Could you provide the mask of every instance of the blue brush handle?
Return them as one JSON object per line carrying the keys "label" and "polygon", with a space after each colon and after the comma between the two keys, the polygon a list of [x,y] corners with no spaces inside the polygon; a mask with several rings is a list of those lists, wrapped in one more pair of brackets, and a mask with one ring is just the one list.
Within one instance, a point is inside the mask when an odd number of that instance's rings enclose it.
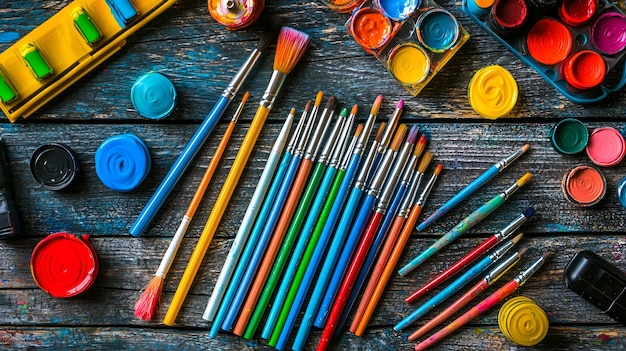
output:
{"label": "blue brush handle", "polygon": [[355,250],[358,244],[364,229],[372,214],[376,199],[376,197],[371,195],[367,195],[360,207],[357,216],[354,221],[350,230],[345,244],[341,252],[341,256],[334,268],[330,283],[324,295],[324,298],[316,316],[314,325],[319,328],[323,328],[332,307],[334,300],[339,289],[348,266]]}
{"label": "blue brush handle", "polygon": [[139,237],[147,228],[154,218],[156,214],[195,157],[226,110],[231,100],[225,97],[221,96],[216,103],[213,108],[196,131],[163,180],[129,229],[129,233],[135,237]]}
{"label": "blue brush handle", "polygon": [[263,227],[259,240],[255,248],[249,263],[245,268],[245,273],[237,289],[237,291],[222,325],[222,330],[231,331],[242,306],[244,304],[247,293],[253,282],[267,247],[271,239],[276,225],[280,217],[282,210],[290,191],[301,161],[301,156],[294,156],[284,177],[278,194],[273,204],[266,223],[260,223]]}
{"label": "blue brush handle", "polygon": [[478,276],[494,262],[493,256],[489,255],[484,258],[440,292],[419,307],[417,309],[394,326],[394,330],[399,331],[405,328],[423,316],[432,309],[458,291],[464,286]]}
{"label": "blue brush handle", "polygon": [[243,252],[237,263],[237,265],[221,303],[216,316],[213,322],[209,335],[212,339],[216,337],[225,318],[240,282],[256,245],[263,226],[269,214],[277,194],[280,189],[284,176],[291,162],[292,156],[291,152],[285,152],[281,160],[279,167],[274,176],[272,183],[263,203]]}

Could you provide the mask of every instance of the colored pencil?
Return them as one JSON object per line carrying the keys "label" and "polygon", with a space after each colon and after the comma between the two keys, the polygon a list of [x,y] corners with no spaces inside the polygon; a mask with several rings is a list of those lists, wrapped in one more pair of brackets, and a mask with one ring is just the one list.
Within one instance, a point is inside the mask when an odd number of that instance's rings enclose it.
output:
{"label": "colored pencil", "polygon": [[310,42],[310,37],[304,33],[289,27],[283,27],[279,34],[272,76],[254,117],[246,134],[216,201],[181,279],[164,319],[164,324],[173,325],[184,300],[189,290],[202,261],[241,175],[267,117],[273,105],[274,100],[287,76],[303,55]]}
{"label": "colored pencil", "polygon": [[548,252],[531,264],[531,266],[486,298],[480,302],[471,309],[455,320],[447,326],[443,328],[422,342],[416,345],[415,350],[418,351],[426,349],[435,344],[472,320],[496,305],[502,301],[520,287],[525,284],[530,277],[545,263],[551,252]]}
{"label": "colored pencil", "polygon": [[417,228],[418,231],[422,231],[432,224],[436,220],[448,212],[475,191],[507,167],[516,160],[528,150],[530,145],[526,144],[519,149],[495,164],[483,173],[445,203],[437,210],[423,221]]}
{"label": "colored pencil", "polygon": [[315,123],[316,113],[323,97],[323,92],[318,92],[316,99],[310,115],[301,135],[286,173],[282,180],[279,190],[270,208],[269,215],[265,221],[255,223],[255,227],[260,227],[261,232],[258,240],[253,249],[250,259],[246,265],[241,267],[244,271],[240,281],[235,288],[236,292],[228,308],[228,312],[222,323],[221,328],[226,331],[232,331],[237,317],[245,301],[245,297],[253,281],[255,273],[271,240],[271,236],[280,216],[280,214],[289,194],[292,185],[295,179],[303,157],[306,145],[309,139],[312,128]]}
{"label": "colored pencil", "polygon": [[151,320],[156,310],[162,291],[163,281],[169,270],[180,245],[190,223],[203,197],[228,143],[238,119],[249,96],[247,91],[243,97],[226,130],[206,170],[201,179],[183,218],[163,257],[159,266],[154,276],[144,289],[144,291],[134,306],[134,315],[138,318],[148,321]]}
{"label": "colored pencil", "polygon": [[[375,175],[363,201],[359,206],[359,209],[353,222],[332,277],[317,315],[315,325],[321,328],[325,326],[335,300],[353,259],[355,251],[374,213],[376,201],[385,180],[397,156],[408,129],[406,125],[402,124],[399,127],[389,148],[386,152]],[[317,348],[328,343],[322,339]],[[338,321],[334,320],[332,333]],[[341,309],[346,305],[343,301]],[[380,224],[376,223],[371,226],[377,226]],[[359,261],[358,266],[363,265]],[[339,320],[340,315],[335,317]],[[350,282],[351,287],[354,282]]]}
{"label": "colored pencil", "polygon": [[292,162],[297,145],[303,134],[307,122],[307,117],[312,101],[308,101],[294,132],[287,146],[279,167],[274,176],[270,187],[266,196],[263,201],[260,212],[256,218],[243,252],[237,263],[230,281],[226,286],[226,290],[218,309],[209,333],[209,337],[215,338],[219,331],[237,291],[246,268],[256,247],[265,223],[269,215],[278,194],[283,183],[284,178],[287,173]]}
{"label": "colored pencil", "polygon": [[[202,318],[211,322],[213,321],[219,305],[246,244],[251,230],[271,183],[275,173],[281,173],[276,171],[280,161],[295,115],[295,109],[292,108],[271,150],[262,173],[252,196],[232,245],[221,270]],[[284,166],[285,171],[287,163],[285,161]]]}
{"label": "colored pencil", "polygon": [[383,259],[382,254],[376,268],[382,267],[382,271],[379,278],[370,280],[370,284],[376,283],[369,298],[362,298],[362,304],[366,303],[365,309],[362,313],[358,326],[355,329],[355,335],[362,336],[368,324],[397,263],[419,217],[421,210],[437,179],[442,169],[441,163],[436,167],[432,176],[427,183],[420,196],[415,201],[421,177],[432,158],[432,154],[426,151],[419,166],[420,172],[415,176],[419,179],[413,183],[409,204],[402,207],[406,210],[400,212],[398,217],[405,218],[396,221],[401,228],[397,241],[394,244],[390,233],[388,241],[392,247],[388,259]]}
{"label": "colored pencil", "polygon": [[493,264],[514,246],[521,238],[523,234],[520,234],[505,243],[493,253],[485,257],[473,266],[438,293],[421,305],[406,317],[394,326],[394,331],[400,331],[416,321],[458,291],[475,278],[479,276],[482,272]]}
{"label": "colored pencil", "polygon": [[420,254],[399,270],[399,274],[404,276],[412,271],[429,258],[470,229],[475,225],[481,221],[498,208],[512,195],[521,187],[527,183],[531,177],[531,173],[527,172],[521,177],[510,187],[502,193],[497,195],[472,213]]}
{"label": "colored pencil", "polygon": [[[339,137],[335,148],[330,156],[328,168],[326,170],[310,210],[307,215],[299,237],[279,286],[275,297],[271,304],[271,308],[263,329],[262,337],[268,339],[279,315],[280,309],[284,302],[290,284],[303,257],[305,249],[309,240],[318,240],[310,236],[313,232],[314,226],[322,212],[327,199],[336,195],[336,189],[333,196],[331,192],[335,184],[340,185],[335,180],[341,168],[341,160],[344,156],[344,152],[352,152],[346,149],[354,144],[348,142],[348,135],[352,127],[355,115],[353,114],[348,115],[347,109],[343,109],[340,114],[346,121],[342,123]],[[271,283],[268,281],[244,336],[245,337],[254,333],[251,327],[255,324],[253,321],[255,316],[261,317],[256,311],[269,303],[270,295],[268,287]],[[322,155],[329,153],[330,150],[323,150]],[[325,148],[330,149],[331,144],[327,143]],[[275,272],[271,272],[270,276],[275,276]],[[342,175],[346,172],[341,172]]]}
{"label": "colored pencil", "polygon": [[[272,236],[272,240],[261,265],[234,330],[234,334],[241,335],[250,327],[247,333],[249,340],[253,336],[260,320],[266,309],[269,299],[273,294],[279,279],[282,274],[293,247],[311,207],[328,166],[333,151],[346,118],[347,112],[338,118],[332,131],[325,141],[325,146],[318,159],[319,151],[323,137],[327,133],[336,104],[336,100],[332,96],[329,100],[329,106],[325,109],[322,120],[309,146],[298,175],[302,179],[302,183],[296,179],[278,224]],[[314,170],[303,171],[306,162],[310,163]],[[248,323],[253,316],[253,325]]]}
{"label": "colored pencil", "polygon": [[274,39],[280,28],[280,17],[261,38],[257,46],[229,83],[209,113],[205,118],[174,163],[163,180],[135,220],[129,229],[129,233],[135,237],[139,237],[144,233],[171,192],[183,175],[186,170],[202,147],[228,107],[230,103],[247,77],[254,67],[262,53],[266,52],[268,47]]}
{"label": "colored pencil", "polygon": [[[357,279],[336,329],[340,330],[343,326],[370,272],[375,259],[380,247],[387,235],[393,220],[408,189],[411,178],[418,160],[425,148],[427,139],[423,134],[416,143],[412,153],[402,172],[402,177],[393,195],[393,199],[385,212],[382,223],[378,229],[373,242],[368,252],[362,268]],[[417,137],[418,127],[414,126],[415,137]],[[360,318],[358,315],[354,318]]]}
{"label": "colored pencil", "polygon": [[498,243],[506,239],[518,230],[534,213],[534,208],[528,208],[505,227],[497,233],[491,236],[445,270],[439,274],[409,296],[405,301],[410,303],[416,300],[442,283],[486,252]]}
{"label": "colored pencil", "polygon": [[429,321],[409,336],[408,340],[413,342],[449,318],[494,283],[517,263],[527,250],[528,249],[524,248],[505,259],[490,271],[483,279],[478,282],[461,297],[448,306],[445,310]]}
{"label": "colored pencil", "polygon": [[[338,195],[327,221],[324,225],[321,242],[330,240],[330,236],[333,235],[333,239],[330,245],[312,294],[307,306],[304,316],[297,333],[293,348],[297,350],[303,349],[327,285],[347,233],[347,227],[351,224],[352,216],[359,201],[363,186],[369,166],[373,159],[384,128],[380,128],[365,160],[359,171],[354,187],[350,190],[352,180],[347,175],[342,185],[342,197]],[[281,340],[287,340],[289,332],[283,332],[292,329],[297,316],[320,263],[325,252],[323,245],[317,245],[312,262],[306,270],[305,276],[298,290],[292,307],[288,314],[289,320],[281,332],[278,326],[274,329],[270,342],[274,341],[276,333],[280,333]],[[378,96],[373,105],[365,126],[355,150],[359,156],[353,156],[349,167],[351,171],[360,164],[360,155],[357,151],[362,152],[366,145],[368,135],[372,128],[382,102],[382,96]],[[344,226],[344,231],[333,231],[336,225],[338,229]],[[351,191],[350,196],[347,191]]]}

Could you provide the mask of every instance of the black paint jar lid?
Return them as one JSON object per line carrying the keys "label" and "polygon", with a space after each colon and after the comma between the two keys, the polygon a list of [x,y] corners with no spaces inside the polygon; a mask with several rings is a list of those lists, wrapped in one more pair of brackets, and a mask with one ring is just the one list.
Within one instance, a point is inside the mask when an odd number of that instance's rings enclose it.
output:
{"label": "black paint jar lid", "polygon": [[79,162],[73,151],[68,147],[59,143],[50,143],[39,146],[33,153],[30,159],[30,169],[33,176],[36,181],[49,190],[62,190],[73,184],[76,180],[79,173]]}

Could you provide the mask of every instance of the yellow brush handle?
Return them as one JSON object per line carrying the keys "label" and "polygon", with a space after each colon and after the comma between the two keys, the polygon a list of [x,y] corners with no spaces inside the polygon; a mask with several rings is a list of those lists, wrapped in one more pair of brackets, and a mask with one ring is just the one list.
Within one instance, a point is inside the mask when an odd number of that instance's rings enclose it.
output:
{"label": "yellow brush handle", "polygon": [[175,320],[209,246],[241,175],[260,133],[270,111],[269,109],[263,106],[259,106],[229,172],[218,197],[206,223],[190,259],[166,314],[163,323],[170,326],[174,325]]}

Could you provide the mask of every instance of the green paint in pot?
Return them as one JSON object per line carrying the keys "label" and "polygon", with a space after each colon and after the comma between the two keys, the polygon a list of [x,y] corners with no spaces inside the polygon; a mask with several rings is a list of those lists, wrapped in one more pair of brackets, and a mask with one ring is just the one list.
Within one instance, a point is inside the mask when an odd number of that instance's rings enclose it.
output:
{"label": "green paint in pot", "polygon": [[551,133],[551,141],[552,145],[558,153],[571,155],[579,153],[584,150],[587,145],[589,138],[589,134],[585,125],[579,120],[572,118],[568,118],[562,120],[556,124]]}

